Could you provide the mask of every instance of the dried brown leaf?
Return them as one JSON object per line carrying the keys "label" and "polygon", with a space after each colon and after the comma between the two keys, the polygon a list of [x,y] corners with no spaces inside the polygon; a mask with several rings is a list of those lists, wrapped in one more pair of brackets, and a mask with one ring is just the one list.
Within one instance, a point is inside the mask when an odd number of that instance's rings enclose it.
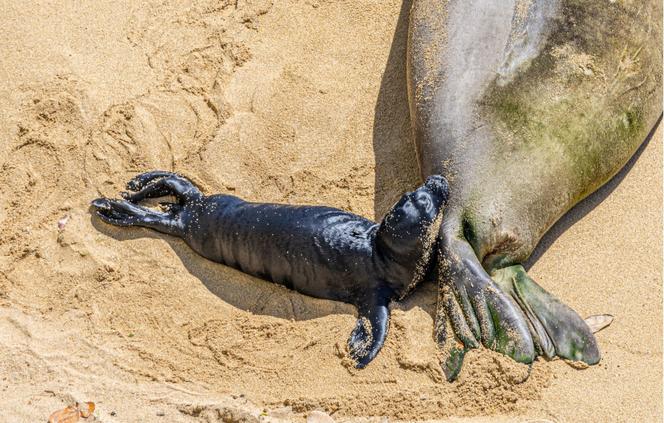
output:
{"label": "dried brown leaf", "polygon": [[61,410],[54,412],[49,418],[48,423],[75,423],[79,421],[80,417],[80,412],[77,406],[69,406]]}

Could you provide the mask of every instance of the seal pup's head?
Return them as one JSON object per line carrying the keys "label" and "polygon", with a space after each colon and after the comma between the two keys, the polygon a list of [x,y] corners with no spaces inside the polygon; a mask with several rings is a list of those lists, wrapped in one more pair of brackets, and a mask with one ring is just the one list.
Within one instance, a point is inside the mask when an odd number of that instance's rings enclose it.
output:
{"label": "seal pup's head", "polygon": [[445,178],[438,175],[427,177],[426,183],[412,192],[405,193],[400,199],[390,210],[383,219],[376,234],[376,250],[385,263],[389,279],[392,283],[396,282],[407,284],[402,288],[406,288],[420,281],[426,271],[432,254],[439,225],[442,220],[442,210],[446,204],[449,194],[448,184]]}

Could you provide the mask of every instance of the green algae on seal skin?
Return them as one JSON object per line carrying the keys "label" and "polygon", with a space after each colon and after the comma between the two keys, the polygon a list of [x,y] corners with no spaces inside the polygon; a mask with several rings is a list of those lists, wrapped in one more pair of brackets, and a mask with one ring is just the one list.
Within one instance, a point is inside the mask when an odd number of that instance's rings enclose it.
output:
{"label": "green algae on seal skin", "polygon": [[[468,350],[478,343],[526,363],[537,355],[554,356],[594,364],[599,360],[599,350],[590,329],[576,313],[530,279],[522,266],[547,230],[567,211],[614,176],[637,150],[660,117],[662,108],[662,3],[658,0],[601,2],[590,0],[451,0],[445,3],[444,19],[436,19],[436,6],[429,0],[414,0],[408,44],[408,77],[411,117],[422,177],[435,173],[450,177],[450,197],[438,241],[442,273],[437,316],[452,320],[454,334]],[[428,96],[417,96],[414,87],[426,86]]]}

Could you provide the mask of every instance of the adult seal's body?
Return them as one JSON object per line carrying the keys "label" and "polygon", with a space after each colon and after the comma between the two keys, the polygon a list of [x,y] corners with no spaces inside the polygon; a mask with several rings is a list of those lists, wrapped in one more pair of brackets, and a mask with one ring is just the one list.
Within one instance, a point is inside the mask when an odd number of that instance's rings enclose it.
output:
{"label": "adult seal's body", "polygon": [[[124,201],[102,198],[92,201],[92,207],[104,222],[121,226],[143,226],[181,238],[195,251],[208,259],[234,267],[244,272],[285,286],[307,295],[352,303],[358,307],[359,317],[348,343],[350,354],[362,368],[373,359],[383,345],[388,329],[390,300],[403,297],[423,278],[429,269],[439,223],[438,216],[448,197],[447,182],[441,176],[431,176],[415,191],[404,194],[379,224],[353,214],[329,207],[252,203],[230,195],[204,196],[187,178],[168,172],[155,171],[139,175],[126,184],[131,193],[123,193]],[[166,210],[160,211],[138,205],[143,199],[170,196],[177,198],[177,203],[162,203]]]}
{"label": "adult seal's body", "polygon": [[[408,41],[408,83],[411,117],[422,176],[441,173],[450,183],[450,197],[439,238],[441,278],[435,338],[442,344],[446,337],[446,315],[462,345],[447,342],[451,353],[443,367],[450,379],[456,376],[465,350],[481,343],[523,362],[531,362],[537,353],[596,363],[601,358],[594,338],[580,317],[533,282],[521,267],[546,231],[569,209],[606,182],[623,167],[656,124],[661,113],[662,67],[661,30],[661,0],[605,2],[586,0],[413,0]],[[560,279],[570,275],[561,267]]]}

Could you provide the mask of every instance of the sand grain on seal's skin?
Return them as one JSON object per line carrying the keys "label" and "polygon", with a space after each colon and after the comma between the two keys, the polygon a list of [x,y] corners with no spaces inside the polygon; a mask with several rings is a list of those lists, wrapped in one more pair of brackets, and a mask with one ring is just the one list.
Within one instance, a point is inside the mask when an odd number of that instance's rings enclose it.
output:
{"label": "sand grain on seal's skin", "polygon": [[[282,421],[304,420],[310,410],[324,409],[340,422],[358,415],[386,415],[391,421],[456,417],[451,421],[506,421],[519,416],[567,422],[607,420],[654,421],[661,411],[661,325],[661,215],[661,143],[652,141],[632,171],[606,200],[562,235],[532,268],[530,274],[584,316],[605,313],[617,316],[613,325],[597,334],[605,358],[599,366],[577,371],[561,361],[534,364],[529,380],[522,382],[528,368],[486,351],[470,352],[457,384],[444,383],[432,332],[436,293],[433,284],[425,284],[394,309],[387,345],[373,363],[361,372],[353,368],[345,355],[346,340],[355,322],[354,309],[347,304],[311,299],[207,261],[193,254],[182,242],[144,230],[124,230],[103,225],[88,215],[88,201],[101,195],[114,195],[138,172],[158,168],[186,173],[207,192],[235,193],[251,200],[329,204],[369,217],[418,183],[412,159],[389,160],[390,166],[409,163],[400,169],[384,169],[386,153],[404,151],[401,142],[410,138],[407,112],[406,95],[393,97],[401,103],[377,105],[378,97],[405,90],[404,67],[388,61],[401,7],[401,1],[271,1],[267,0],[167,2],[99,1],[89,5],[63,0],[51,3],[24,1],[6,5],[0,36],[9,42],[0,44],[0,368],[0,410],[13,421],[36,421],[71,403],[94,401],[101,421],[143,422]],[[405,43],[405,31],[401,28],[394,43]]]}

